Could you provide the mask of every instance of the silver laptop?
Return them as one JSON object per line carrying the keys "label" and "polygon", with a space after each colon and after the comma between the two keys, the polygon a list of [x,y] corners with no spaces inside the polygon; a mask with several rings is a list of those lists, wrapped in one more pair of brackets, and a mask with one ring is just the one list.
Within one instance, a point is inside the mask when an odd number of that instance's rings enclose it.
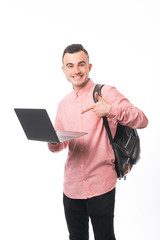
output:
{"label": "silver laptop", "polygon": [[82,136],[87,134],[88,133],[80,132],[60,131],[56,132],[53,126],[46,110],[44,109],[30,109],[14,108],[15,112],[18,118],[27,137],[30,140],[42,141],[46,142],[59,143],[65,142]]}

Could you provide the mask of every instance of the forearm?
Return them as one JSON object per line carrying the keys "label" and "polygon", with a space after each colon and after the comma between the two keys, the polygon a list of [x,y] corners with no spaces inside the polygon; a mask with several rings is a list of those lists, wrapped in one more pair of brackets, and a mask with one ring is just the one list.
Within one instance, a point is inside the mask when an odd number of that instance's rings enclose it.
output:
{"label": "forearm", "polygon": [[140,110],[132,105],[133,106],[123,107],[117,106],[113,104],[108,115],[108,118],[112,119],[115,118],[118,120],[116,121],[123,125],[128,126],[135,129],[138,128],[145,128],[148,124],[148,120],[144,113]]}

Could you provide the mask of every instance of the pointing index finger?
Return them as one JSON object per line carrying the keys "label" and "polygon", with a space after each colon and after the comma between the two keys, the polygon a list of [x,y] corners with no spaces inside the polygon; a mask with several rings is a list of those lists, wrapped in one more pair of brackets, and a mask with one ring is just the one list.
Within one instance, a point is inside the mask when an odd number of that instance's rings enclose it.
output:
{"label": "pointing index finger", "polygon": [[84,110],[82,110],[81,114],[83,114],[93,109],[93,105],[92,107],[89,107]]}

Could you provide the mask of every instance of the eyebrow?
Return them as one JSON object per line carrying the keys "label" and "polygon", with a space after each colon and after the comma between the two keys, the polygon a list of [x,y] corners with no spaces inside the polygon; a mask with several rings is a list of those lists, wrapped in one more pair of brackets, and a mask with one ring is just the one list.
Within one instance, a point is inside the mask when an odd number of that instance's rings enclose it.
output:
{"label": "eyebrow", "polygon": [[[85,61],[81,61],[77,63],[79,64],[83,63],[86,64],[86,62]],[[67,63],[66,66],[71,65],[75,65],[72,63]]]}
{"label": "eyebrow", "polygon": [[66,66],[71,65],[73,65],[73,63],[67,63]]}
{"label": "eyebrow", "polygon": [[85,64],[87,63],[84,61],[80,61],[78,64],[84,63]]}

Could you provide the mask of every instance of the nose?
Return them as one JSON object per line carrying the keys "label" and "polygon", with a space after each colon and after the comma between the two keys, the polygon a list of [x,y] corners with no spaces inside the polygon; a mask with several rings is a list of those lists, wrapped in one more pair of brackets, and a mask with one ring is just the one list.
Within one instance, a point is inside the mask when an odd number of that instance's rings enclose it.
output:
{"label": "nose", "polygon": [[75,74],[79,74],[80,72],[79,66],[75,66],[74,71]]}

